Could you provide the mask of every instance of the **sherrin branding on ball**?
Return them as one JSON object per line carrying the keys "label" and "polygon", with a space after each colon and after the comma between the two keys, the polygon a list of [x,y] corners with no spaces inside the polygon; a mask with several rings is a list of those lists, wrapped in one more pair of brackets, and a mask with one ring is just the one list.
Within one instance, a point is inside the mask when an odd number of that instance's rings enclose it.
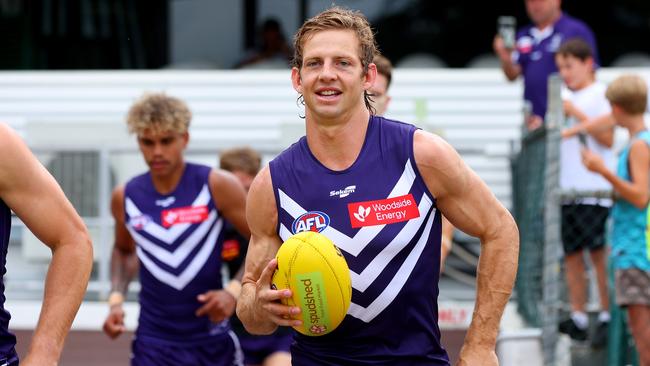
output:
{"label": "sherrin branding on ball", "polygon": [[292,292],[292,297],[282,301],[287,305],[300,307],[302,312],[294,318],[304,321],[302,325],[294,327],[298,332],[310,336],[317,336],[326,334],[334,330],[343,320],[350,305],[352,292],[349,268],[345,259],[333,242],[324,235],[317,232],[305,231],[294,235],[287,239],[281,246],[276,255],[278,264],[272,279],[272,288],[283,289],[289,288]]}

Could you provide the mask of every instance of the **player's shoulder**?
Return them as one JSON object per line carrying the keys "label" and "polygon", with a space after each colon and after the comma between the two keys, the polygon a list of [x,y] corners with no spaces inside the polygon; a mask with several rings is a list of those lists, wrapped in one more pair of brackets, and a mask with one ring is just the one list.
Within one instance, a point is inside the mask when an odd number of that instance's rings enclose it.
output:
{"label": "player's shoulder", "polygon": [[151,183],[150,173],[151,172],[147,171],[136,175],[130,178],[123,186],[124,190],[138,188],[144,188],[152,184]]}
{"label": "player's shoulder", "polygon": [[208,169],[207,174],[208,172],[208,179],[212,187],[217,188],[234,185],[240,185],[239,181],[236,176],[232,173],[228,171],[218,168],[211,168],[206,166]]}
{"label": "player's shoulder", "polygon": [[383,125],[389,126],[397,128],[417,128],[412,124],[394,119],[388,118],[381,116],[372,116],[372,121],[377,123],[381,123]]}
{"label": "player's shoulder", "polygon": [[251,195],[256,194],[267,193],[270,191],[272,194],[272,179],[269,165],[265,165],[255,177],[252,182],[250,188]]}
{"label": "player's shoulder", "polygon": [[4,123],[0,123],[0,151],[4,151],[3,152],[2,156],[8,156],[11,152],[15,150],[15,146],[19,141],[19,136],[11,127]]}
{"label": "player's shoulder", "polygon": [[457,154],[451,145],[438,135],[422,130],[416,130],[414,134],[413,144],[414,152],[417,155],[423,156],[437,160],[448,158]]}
{"label": "player's shoulder", "polygon": [[[264,226],[272,222],[277,215],[276,200],[274,193],[272,181],[269,166],[267,165],[258,173],[251,184],[248,195],[247,202],[247,216],[249,223],[253,222]],[[273,227],[275,224],[271,224]]]}
{"label": "player's shoulder", "polygon": [[0,136],[5,137],[9,135],[13,131],[6,123],[0,122]]}
{"label": "player's shoulder", "polygon": [[441,137],[427,131],[417,130],[414,135],[413,146],[414,159],[417,167],[421,174],[439,176],[439,178],[445,177],[456,176],[462,164],[460,156],[452,146]]}
{"label": "player's shoulder", "polygon": [[123,201],[125,196],[125,192],[126,184],[120,184],[113,188],[113,189],[111,193],[111,197],[112,201]]}
{"label": "player's shoulder", "polygon": [[400,121],[377,116],[372,116],[371,121],[373,125],[371,128],[370,136],[376,136],[370,138],[378,138],[381,144],[398,145],[404,145],[408,142],[412,141],[413,135],[415,131],[419,130],[419,128],[412,124]]}

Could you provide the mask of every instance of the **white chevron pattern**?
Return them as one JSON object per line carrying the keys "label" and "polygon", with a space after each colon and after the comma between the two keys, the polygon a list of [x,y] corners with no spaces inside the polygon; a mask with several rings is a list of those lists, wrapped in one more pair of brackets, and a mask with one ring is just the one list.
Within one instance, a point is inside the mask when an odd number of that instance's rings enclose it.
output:
{"label": "white chevron pattern", "polygon": [[[385,225],[376,225],[374,226],[367,226],[362,228],[351,238],[330,226],[324,229],[322,233],[332,240],[341,249],[356,257],[376,236],[381,231]],[[392,198],[408,194],[414,181],[416,176],[409,159],[407,161],[404,170],[400,178],[390,193],[387,198]],[[294,218],[294,219],[307,212],[307,211],[287,195],[282,190],[278,190],[280,201],[280,206]],[[282,240],[286,240],[291,235],[291,231],[282,225],[280,229],[280,236]]]}
{"label": "white chevron pattern", "polygon": [[141,246],[136,247],[137,254],[141,262],[149,271],[155,277],[160,281],[180,291],[191,281],[194,279],[197,274],[203,267],[213,251],[217,243],[217,239],[222,226],[222,221],[220,218],[217,225],[214,225],[202,247],[190,263],[179,275],[175,275],[161,268],[149,258],[148,254],[143,250]]}
{"label": "white chevron pattern", "polygon": [[362,292],[366,290],[372,283],[376,277],[401,250],[408,245],[422,225],[430,208],[432,207],[432,200],[424,193],[418,208],[421,215],[418,218],[410,220],[406,224],[388,245],[384,247],[380,253],[366,266],[359,275],[351,271],[352,287]]}
{"label": "white chevron pattern", "polygon": [[396,274],[380,295],[367,307],[363,307],[354,303],[351,303],[348,314],[365,322],[370,322],[386,308],[393,301],[408,279],[425,247],[434,221],[435,213],[432,212],[423,232],[415,246],[399,269]]}
{"label": "white chevron pattern", "polygon": [[[178,237],[184,233],[191,225],[190,223],[183,223],[174,225],[168,228],[165,228],[155,222],[150,221],[143,227],[143,231],[157,238],[165,243],[170,245],[175,242]],[[197,196],[191,206],[203,206],[208,204],[212,198],[207,183]],[[129,217],[137,217],[142,215],[141,211],[130,198],[126,197],[125,202],[126,211]]]}
{"label": "white chevron pattern", "polygon": [[[423,224],[433,204],[432,200],[424,193],[418,206],[420,216],[416,219],[410,220],[387,246],[358,274],[351,270],[352,287],[362,293],[373,283],[377,276],[399,252],[411,242]],[[395,298],[401,290],[414,268],[429,238],[436,212],[434,211],[430,215],[425,228],[418,241],[398,270],[389,284],[379,296],[366,308],[351,302],[348,314],[365,322],[369,322],[382,312]],[[356,257],[379,233],[386,225],[379,225],[363,227],[351,238],[330,225],[322,233],[332,240],[340,249]],[[387,198],[391,198],[408,194],[415,180],[416,175],[410,161],[407,160],[403,173]],[[284,192],[278,188],[280,207],[295,219],[307,211]],[[288,239],[293,233],[282,223],[279,229],[279,236],[283,241]]]}
{"label": "white chevron pattern", "polygon": [[[216,210],[212,210],[207,219],[198,226],[183,242],[175,251],[171,252],[152,242],[130,227],[128,229],[132,237],[139,246],[158,260],[172,267],[177,268],[187,257],[202,241],[208,231],[213,225],[217,218]],[[223,225],[223,220],[219,219],[216,224],[217,234],[220,232]]]}

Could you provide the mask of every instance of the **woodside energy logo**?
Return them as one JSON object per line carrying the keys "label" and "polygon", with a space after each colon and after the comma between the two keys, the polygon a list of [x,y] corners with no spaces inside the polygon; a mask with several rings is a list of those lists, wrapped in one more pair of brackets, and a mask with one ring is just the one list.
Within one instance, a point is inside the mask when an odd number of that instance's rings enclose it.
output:
{"label": "woodside energy logo", "polygon": [[405,221],[419,217],[420,213],[415,200],[411,193],[407,195],[386,199],[371,201],[357,202],[348,204],[348,211],[352,228],[357,228],[365,226],[370,226],[388,224]]}

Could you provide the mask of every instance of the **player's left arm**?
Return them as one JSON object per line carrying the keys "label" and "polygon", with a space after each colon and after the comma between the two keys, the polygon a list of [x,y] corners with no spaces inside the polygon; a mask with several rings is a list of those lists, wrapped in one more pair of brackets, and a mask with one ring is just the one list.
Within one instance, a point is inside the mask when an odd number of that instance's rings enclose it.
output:
{"label": "player's left arm", "polygon": [[[225,219],[235,227],[239,233],[247,239],[251,236],[245,217],[246,197],[245,189],[233,174],[221,170],[215,169],[210,172],[209,180],[210,188],[214,202]],[[241,291],[241,277],[244,269],[240,269],[237,274],[227,285],[225,289],[215,290],[208,291],[197,296],[197,300],[203,304],[196,310],[196,316],[208,316],[214,322],[219,322],[235,313],[236,301]]]}
{"label": "player's left arm", "polygon": [[481,252],[477,272],[477,291],[476,302],[471,323],[461,351],[459,365],[497,365],[495,346],[501,317],[512,291],[517,269],[519,245],[518,229],[513,218],[504,206],[499,202],[486,185],[462,160],[455,150],[441,138],[427,132],[417,131],[414,140],[414,153],[417,166],[422,175],[429,190],[436,197],[438,209],[457,228],[481,240]]}
{"label": "player's left arm", "polygon": [[20,365],[55,365],[59,358],[67,334],[85,293],[91,270],[93,258],[91,241],[85,225],[54,179],[37,160],[18,136],[6,126],[0,124],[0,197],[41,241],[52,250],[52,258],[45,282],[44,297],[39,319],[27,356]]}

